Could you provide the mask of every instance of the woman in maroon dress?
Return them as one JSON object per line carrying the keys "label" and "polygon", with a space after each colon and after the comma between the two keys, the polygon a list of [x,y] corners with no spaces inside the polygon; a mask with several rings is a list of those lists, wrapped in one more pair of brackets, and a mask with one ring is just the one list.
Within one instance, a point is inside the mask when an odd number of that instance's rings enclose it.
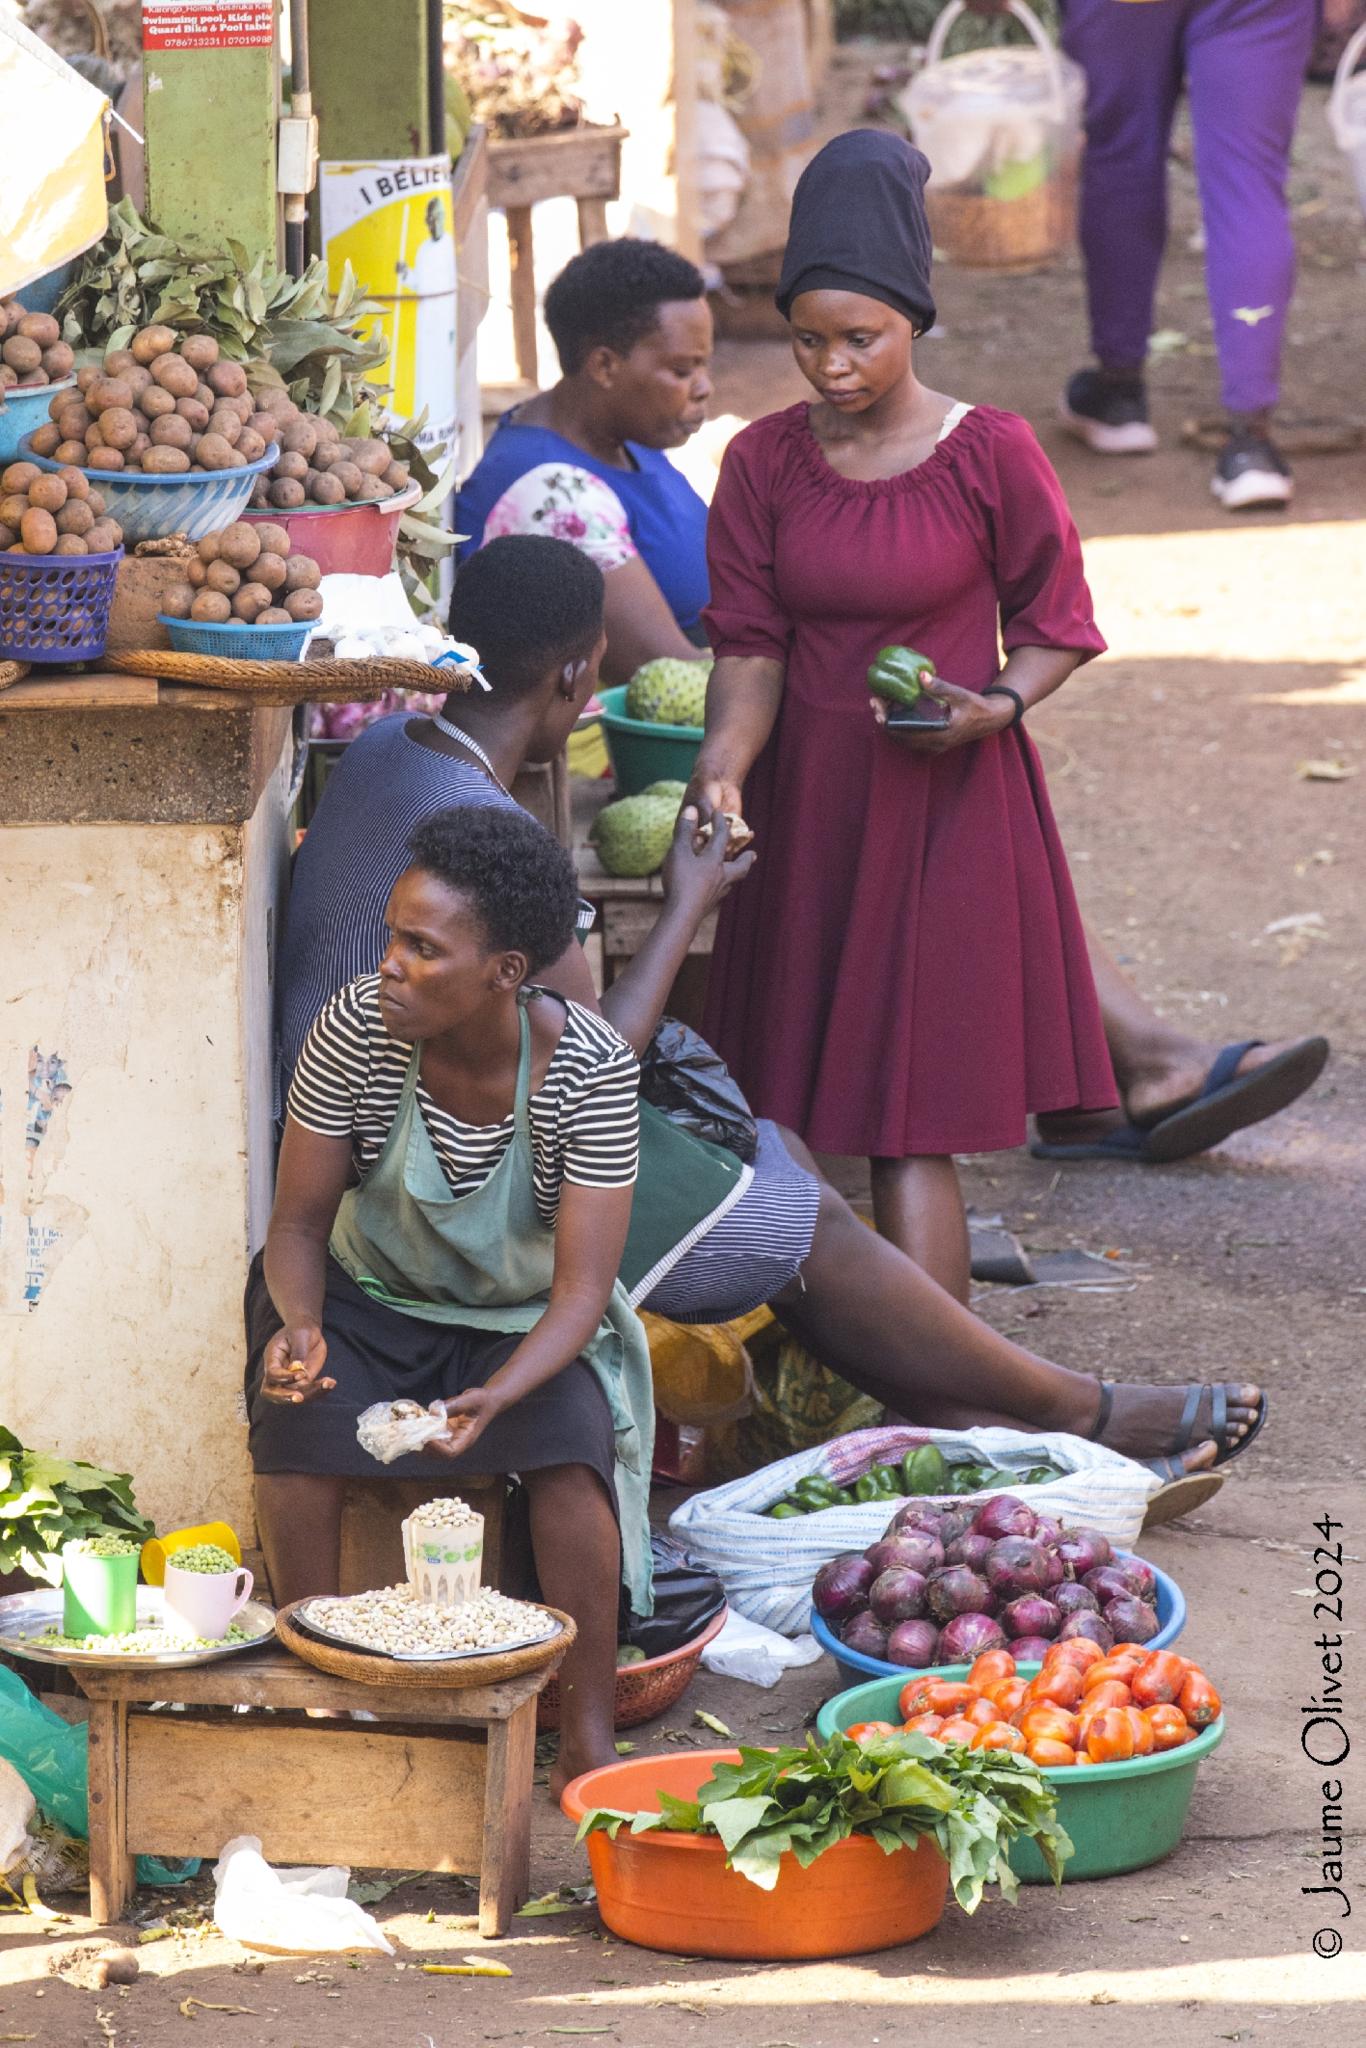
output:
{"label": "woman in maroon dress", "polygon": [[[1105,644],[1095,626],[1076,533],[1057,479],[1027,423],[989,406],[963,407],[917,381],[911,342],[933,322],[922,157],[898,136],[865,129],[835,138],[798,182],[778,301],[816,400],[754,422],[729,445],[711,512],[709,633],[717,656],[693,790],[703,809],[742,810],[758,837],[758,867],[722,909],[706,1028],[760,1113],[797,1129],[815,1149],[869,1157],[877,1227],[963,1300],[968,1295],[969,1245],[953,1155],[1019,1146],[1029,1113],[1106,1108],[1117,1100],[1080,919],[1037,753],[1019,720]],[[952,718],[946,729],[892,733],[866,685],[870,662],[888,644],[907,645],[932,658]]]}

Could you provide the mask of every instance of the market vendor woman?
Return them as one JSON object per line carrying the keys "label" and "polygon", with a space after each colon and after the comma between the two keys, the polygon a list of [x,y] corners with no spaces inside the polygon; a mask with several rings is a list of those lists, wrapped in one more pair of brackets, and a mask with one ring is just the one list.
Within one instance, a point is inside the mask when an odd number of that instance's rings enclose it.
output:
{"label": "market vendor woman", "polygon": [[616,1279],[629,1226],[637,1158],[637,1058],[603,1019],[536,986],[535,975],[571,945],[578,903],[572,865],[553,838],[523,812],[443,812],[423,822],[388,901],[389,942],[379,969],[341,988],[314,1022],[293,1076],[269,1237],[248,1283],[248,1395],[259,1524],[276,1601],[338,1591],[344,1480],[379,1470],[357,1441],[357,1417],[372,1403],[400,1397],[445,1402],[448,1436],[384,1469],[394,1478],[519,1473],[528,1495],[533,1550],[543,1598],[573,1616],[579,1635],[563,1666],[559,1780],[614,1759],[612,1709],[620,1580],[638,1614],[651,1611],[646,1502],[653,1422],[648,1348]]}

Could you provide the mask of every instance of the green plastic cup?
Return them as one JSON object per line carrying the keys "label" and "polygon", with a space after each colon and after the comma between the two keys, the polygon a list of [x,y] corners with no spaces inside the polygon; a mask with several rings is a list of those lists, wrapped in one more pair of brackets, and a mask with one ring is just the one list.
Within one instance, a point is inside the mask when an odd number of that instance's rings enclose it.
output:
{"label": "green plastic cup", "polygon": [[68,1545],[62,1549],[63,1579],[63,1630],[68,1637],[133,1634],[137,1626],[136,1603],[139,1558],[136,1546],[125,1554],[99,1555]]}

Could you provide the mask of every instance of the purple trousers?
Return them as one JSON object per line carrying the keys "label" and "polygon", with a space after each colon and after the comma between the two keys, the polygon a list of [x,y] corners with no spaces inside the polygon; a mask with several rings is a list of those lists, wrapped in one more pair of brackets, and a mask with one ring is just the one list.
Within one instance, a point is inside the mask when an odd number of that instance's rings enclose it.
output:
{"label": "purple trousers", "polygon": [[1063,0],[1063,48],[1087,73],[1086,135],[1081,202],[1081,237],[1087,280],[1093,350],[1103,365],[1138,366],[1145,360],[1167,227],[1166,164],[1171,127],[1183,83],[1189,95],[1206,244],[1206,277],[1225,405],[1233,412],[1254,412],[1277,402],[1283,335],[1294,283],[1295,258],[1286,184],[1298,104],[1317,21],[1317,0]]}

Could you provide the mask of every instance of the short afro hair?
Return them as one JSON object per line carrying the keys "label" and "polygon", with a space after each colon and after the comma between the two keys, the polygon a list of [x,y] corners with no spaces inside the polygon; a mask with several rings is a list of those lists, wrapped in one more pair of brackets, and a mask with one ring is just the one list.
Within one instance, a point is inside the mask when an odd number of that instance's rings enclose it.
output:
{"label": "short afro hair", "polygon": [[586,656],[603,630],[604,579],[596,563],[570,542],[543,535],[510,535],[497,538],[466,558],[458,570],[447,620],[452,637],[475,647],[487,676],[505,695],[518,696],[540,683],[549,671]]}
{"label": "short afro hair", "polygon": [[570,857],[552,834],[520,808],[465,806],[432,814],[413,833],[407,845],[412,864],[468,898],[482,924],[490,952],[518,951],[526,955],[531,976],[563,955],[575,937],[578,902],[576,876]]}
{"label": "short afro hair", "polygon": [[544,317],[566,375],[579,370],[594,347],[604,345],[625,357],[657,326],[661,304],[702,299],[706,283],[698,267],[674,251],[652,240],[627,237],[595,243],[572,259],[551,283],[544,298]]}

